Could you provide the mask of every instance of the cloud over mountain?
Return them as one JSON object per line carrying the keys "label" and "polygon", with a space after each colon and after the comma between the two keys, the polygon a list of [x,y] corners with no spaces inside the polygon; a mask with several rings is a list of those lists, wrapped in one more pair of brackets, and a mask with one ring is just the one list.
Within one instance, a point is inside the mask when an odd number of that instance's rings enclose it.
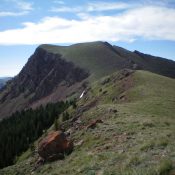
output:
{"label": "cloud over mountain", "polygon": [[[87,13],[77,13],[77,19],[69,19],[64,17],[60,17],[56,15],[51,17],[43,17],[40,21],[36,22],[27,22],[23,23],[23,27],[19,28],[0,31],[0,45],[23,44],[29,44],[52,43],[71,43],[89,41],[99,40],[116,41],[124,41],[131,42],[139,38],[159,40],[168,40],[175,41],[175,30],[174,32],[175,24],[175,9],[171,8],[167,6],[143,5],[145,6],[134,6],[123,11],[118,11],[112,15],[95,15]],[[90,10],[104,10],[104,6],[98,7],[94,5]],[[110,6],[108,4],[107,8],[108,10]]]}

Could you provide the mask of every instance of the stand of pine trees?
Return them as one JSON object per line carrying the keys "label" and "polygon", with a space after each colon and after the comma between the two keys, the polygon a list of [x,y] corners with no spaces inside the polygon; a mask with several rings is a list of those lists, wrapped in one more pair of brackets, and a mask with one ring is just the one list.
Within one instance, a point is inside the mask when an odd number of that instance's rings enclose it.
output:
{"label": "stand of pine trees", "polygon": [[59,102],[55,104],[49,104],[44,107],[42,107],[42,106],[35,110],[29,109],[25,111],[17,112],[7,119],[2,120],[0,123],[0,168],[2,168],[13,164],[15,157],[20,155],[23,152],[27,150],[34,141],[42,135],[44,130],[48,128],[53,124],[55,120],[59,115],[60,114],[71,105],[75,105],[75,103],[73,102]]}

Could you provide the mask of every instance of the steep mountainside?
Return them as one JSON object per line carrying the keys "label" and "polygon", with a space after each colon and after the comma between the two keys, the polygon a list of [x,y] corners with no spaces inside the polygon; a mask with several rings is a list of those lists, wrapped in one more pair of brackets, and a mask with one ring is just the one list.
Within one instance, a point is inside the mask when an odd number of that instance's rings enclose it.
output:
{"label": "steep mountainside", "polygon": [[[48,95],[53,92],[57,88],[62,87],[62,90],[68,88],[77,83],[88,77],[88,72],[74,65],[74,64],[63,59],[61,59],[60,55],[56,54],[49,53],[41,48],[37,48],[35,52],[31,57],[18,76],[17,76],[2,89],[0,95],[0,114],[2,117],[7,115],[18,110],[20,110],[30,106],[36,101]],[[64,93],[61,91],[62,95]],[[65,99],[66,93],[64,97]]]}
{"label": "steep mountainside", "polygon": [[156,73],[174,78],[175,76],[175,62],[165,59],[143,54],[137,51],[131,52],[116,46],[112,46],[106,42],[93,42],[89,43],[84,43],[68,46],[64,46],[42,45],[38,47],[20,73],[0,92],[0,114],[1,118],[6,116],[15,111],[30,107],[36,107],[42,104],[46,104],[49,102],[55,102],[61,99],[64,99],[69,96],[75,95],[76,93],[84,88],[85,81],[92,82],[102,77],[124,68],[147,70]]}
{"label": "steep mountainside", "polygon": [[[35,168],[36,163],[38,159],[38,154],[30,149],[18,158],[16,165],[5,168],[0,170],[0,174],[5,175],[21,174],[52,175],[58,174],[67,175],[75,175],[96,174],[107,175],[111,174],[118,175],[173,175],[175,168],[175,137],[174,133],[175,129],[175,90],[175,80],[171,78],[166,77],[145,71],[139,71],[123,70],[113,74],[94,82],[85,89],[86,92],[82,98],[77,100],[77,105],[75,109],[71,108],[67,109],[70,117],[67,121],[63,121],[60,115],[58,119],[59,123],[70,136],[74,142],[75,146],[73,152],[62,160],[58,160],[53,162],[47,162],[40,166]],[[47,131],[50,132],[54,128],[53,126]],[[36,149],[40,138],[35,144]],[[98,119],[99,123],[94,124]],[[46,132],[42,137],[45,137]]]}

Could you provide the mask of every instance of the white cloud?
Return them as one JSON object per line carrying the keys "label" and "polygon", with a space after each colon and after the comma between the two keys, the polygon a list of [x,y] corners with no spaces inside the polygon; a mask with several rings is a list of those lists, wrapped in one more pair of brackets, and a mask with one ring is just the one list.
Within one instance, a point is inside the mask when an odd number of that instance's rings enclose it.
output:
{"label": "white cloud", "polygon": [[122,13],[111,16],[85,16],[84,18],[80,19],[73,20],[56,17],[47,17],[43,19],[37,23],[28,22],[23,24],[25,27],[17,29],[2,31],[0,31],[0,45],[19,44],[30,44],[53,43],[71,43],[93,41],[97,40],[118,41],[126,41],[131,42],[139,37],[150,39],[172,40],[175,41],[175,10],[167,7],[146,6],[144,7],[139,7],[128,10]]}
{"label": "white cloud", "polygon": [[21,12],[16,12],[4,11],[0,11],[0,17],[11,16],[22,16],[28,13],[28,12],[25,11]]}
{"label": "white cloud", "polygon": [[54,0],[53,2],[57,4],[65,4],[65,2],[61,0]]}
{"label": "white cloud", "polygon": [[31,2],[29,2],[25,0],[4,0],[10,4],[8,5],[13,5],[14,9],[16,7],[18,9],[24,11],[28,11],[33,10],[33,3]]}
{"label": "white cloud", "polygon": [[132,5],[127,4],[129,3],[117,2],[113,3],[115,2],[108,3],[110,2],[97,2],[95,3],[89,3],[87,7],[87,11],[89,12],[98,11],[105,11],[114,10],[118,10],[127,9],[131,7]]}
{"label": "white cloud", "polygon": [[57,7],[52,7],[50,11],[55,12],[73,12],[71,13],[83,11],[82,7],[72,7],[62,6],[64,7],[55,8]]}
{"label": "white cloud", "polygon": [[83,6],[71,7],[67,6],[57,7],[52,7],[51,10],[53,12],[73,12],[71,13],[76,12],[96,12],[94,11],[98,12],[102,11],[119,10],[127,9],[134,6],[132,5],[127,4],[129,3],[117,2],[92,2],[94,3],[89,3]]}
{"label": "white cloud", "polygon": [[22,16],[28,14],[32,9],[33,11],[33,4],[31,2],[27,2],[22,0],[6,0],[6,2],[8,2],[10,6],[13,5],[14,9],[14,11],[0,11],[0,17],[4,17],[9,16],[13,17],[16,16]]}
{"label": "white cloud", "polygon": [[21,10],[28,11],[33,10],[32,3],[31,2],[27,2],[20,0],[13,0],[16,4]]}

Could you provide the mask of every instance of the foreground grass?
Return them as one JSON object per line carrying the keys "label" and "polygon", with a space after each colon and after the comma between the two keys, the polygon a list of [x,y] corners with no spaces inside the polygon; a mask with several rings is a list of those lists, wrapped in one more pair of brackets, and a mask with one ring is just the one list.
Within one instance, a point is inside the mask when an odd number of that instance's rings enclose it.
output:
{"label": "foreground grass", "polygon": [[[175,100],[175,80],[142,71],[138,71],[132,75],[132,85],[128,88],[123,90],[122,88],[125,81],[115,81],[114,78],[117,75],[113,75],[108,83],[102,86],[101,84],[101,80],[93,84],[91,88],[86,95],[86,98],[81,99],[78,103],[78,108],[83,105],[86,105],[95,100],[98,100],[96,104],[88,110],[83,113],[80,118],[83,126],[87,126],[93,119],[102,119],[104,123],[98,124],[96,128],[87,130],[84,128],[73,132],[72,137],[76,143],[82,140],[83,142],[82,146],[77,146],[71,155],[67,156],[64,160],[47,163],[39,168],[35,171],[32,171],[36,156],[30,155],[30,151],[23,154],[16,165],[0,170],[0,174],[27,175],[25,174],[48,175],[118,175],[169,175],[171,171],[175,168],[175,108]],[[126,99],[113,101],[113,97],[119,96],[122,94],[126,95]],[[114,112],[116,110],[119,112]]]}

